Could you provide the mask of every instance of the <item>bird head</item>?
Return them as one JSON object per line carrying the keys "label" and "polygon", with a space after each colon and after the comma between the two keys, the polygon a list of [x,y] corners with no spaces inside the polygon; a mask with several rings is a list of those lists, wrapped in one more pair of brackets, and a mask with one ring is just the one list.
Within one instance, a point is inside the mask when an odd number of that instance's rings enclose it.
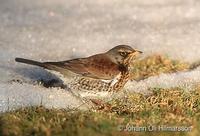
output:
{"label": "bird head", "polygon": [[106,54],[110,57],[111,61],[119,65],[129,65],[131,61],[135,58],[140,54],[143,52],[136,50],[131,47],[127,45],[119,45],[109,50]]}

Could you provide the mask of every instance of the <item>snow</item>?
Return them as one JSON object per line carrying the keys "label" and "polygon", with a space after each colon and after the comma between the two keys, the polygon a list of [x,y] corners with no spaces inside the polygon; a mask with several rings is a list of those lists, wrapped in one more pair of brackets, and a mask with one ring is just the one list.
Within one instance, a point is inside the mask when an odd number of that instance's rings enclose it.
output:
{"label": "snow", "polygon": [[[15,109],[22,106],[37,105],[42,104],[47,107],[65,108],[76,107],[80,102],[68,92],[62,89],[56,88],[45,88],[35,83],[37,80],[44,79],[44,80],[57,78],[55,76],[40,68],[16,63],[14,60],[15,57],[22,57],[36,60],[51,61],[65,60],[78,57],[83,57],[108,50],[114,46],[120,44],[127,44],[142,51],[147,55],[155,53],[164,54],[173,59],[183,60],[190,63],[200,60],[200,1],[196,0],[103,0],[89,0],[85,1],[79,0],[37,0],[33,1],[29,0],[1,0],[0,3],[0,87],[0,111],[5,111],[9,109]],[[190,85],[200,82],[200,69],[188,72],[182,72],[171,74],[164,74],[146,79],[146,80],[138,82],[132,81],[125,86],[127,90],[146,93],[149,87],[163,87],[186,86],[190,89]],[[16,82],[9,82],[14,79],[18,79],[24,82],[23,84]]]}
{"label": "snow", "polygon": [[185,90],[189,90],[189,91],[195,88],[200,82],[200,69],[196,69],[196,70],[188,72],[179,72],[171,74],[162,74],[158,76],[151,77],[142,81],[138,82],[128,82],[125,87],[129,91],[134,93],[135,92],[146,94],[148,94],[152,92],[148,91],[149,88],[158,87],[163,88],[180,87],[184,88]]}

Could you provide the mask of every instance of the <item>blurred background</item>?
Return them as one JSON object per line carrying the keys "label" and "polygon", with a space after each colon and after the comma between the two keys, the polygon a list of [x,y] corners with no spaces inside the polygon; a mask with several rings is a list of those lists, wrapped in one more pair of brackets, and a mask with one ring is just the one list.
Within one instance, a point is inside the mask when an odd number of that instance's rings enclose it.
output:
{"label": "blurred background", "polygon": [[79,0],[36,0],[32,1],[28,0],[0,0],[0,55],[1,53],[0,61],[7,61],[9,59],[13,60],[17,56],[46,60],[60,60],[83,56],[87,56],[98,52],[102,52],[110,48],[119,44],[128,44],[145,52],[145,54],[156,53],[163,53],[171,57],[184,60],[189,62],[194,61],[199,59],[200,53],[200,1],[196,0],[110,0],[89,0],[85,1]]}

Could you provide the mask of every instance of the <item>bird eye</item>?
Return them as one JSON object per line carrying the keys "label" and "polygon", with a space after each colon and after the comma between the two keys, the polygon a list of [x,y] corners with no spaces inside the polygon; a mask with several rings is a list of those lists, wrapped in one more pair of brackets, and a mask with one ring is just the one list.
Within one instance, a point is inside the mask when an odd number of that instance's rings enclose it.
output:
{"label": "bird eye", "polygon": [[125,57],[129,54],[127,52],[119,52],[121,56]]}

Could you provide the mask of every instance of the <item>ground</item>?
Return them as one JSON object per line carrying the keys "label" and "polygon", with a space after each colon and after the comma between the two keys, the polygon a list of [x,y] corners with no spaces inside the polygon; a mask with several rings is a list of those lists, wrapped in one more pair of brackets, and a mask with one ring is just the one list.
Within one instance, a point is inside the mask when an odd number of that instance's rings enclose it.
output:
{"label": "ground", "polygon": [[200,2],[197,0],[135,0],[121,0],[117,1],[105,0],[98,1],[88,0],[89,1],[73,0],[42,0],[44,1],[37,0],[33,1],[27,0],[0,0],[0,6],[0,78],[0,111],[3,112],[29,106],[45,106],[42,108],[70,109],[75,107],[81,103],[68,92],[59,88],[46,88],[38,84],[39,80],[57,79],[56,76],[40,68],[21,64],[18,64],[14,61],[15,57],[21,57],[44,61],[52,61],[65,60],[80,57],[85,57],[97,53],[103,52],[119,44],[127,44],[144,52],[143,59],[148,56],[150,61],[143,61],[146,63],[139,63],[139,73],[137,69],[133,69],[133,76],[137,77],[137,81],[131,80],[124,88],[133,95],[136,93],[147,94],[151,88],[171,89],[177,87],[187,91],[194,91],[198,85],[200,80],[200,68],[188,69],[192,64],[200,60],[200,13]]}

